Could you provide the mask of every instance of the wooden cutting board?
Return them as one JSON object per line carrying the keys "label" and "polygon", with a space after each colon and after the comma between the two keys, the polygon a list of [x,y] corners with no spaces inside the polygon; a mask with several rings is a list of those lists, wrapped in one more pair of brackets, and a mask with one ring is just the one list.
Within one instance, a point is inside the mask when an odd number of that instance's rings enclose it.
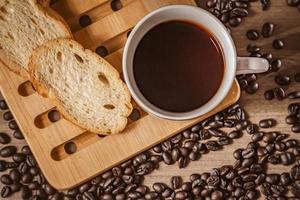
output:
{"label": "wooden cutting board", "polygon": [[[55,106],[48,100],[38,95],[31,86],[30,82],[14,74],[1,65],[0,70],[0,83],[1,91],[16,119],[40,167],[50,184],[59,190],[71,188],[85,181],[139,153],[146,150],[192,125],[231,105],[237,101],[240,95],[240,90],[236,81],[228,95],[218,107],[209,113],[193,120],[181,121],[172,121],[160,119],[145,113],[133,102],[135,109],[129,120],[129,124],[121,134],[101,137],[94,133],[90,133],[63,119],[53,123],[48,118],[49,111],[55,110]],[[54,9],[63,16],[71,28],[75,39],[87,48],[94,50],[98,48],[107,49],[108,54],[105,58],[121,72],[121,66],[122,52],[128,33],[141,18],[153,10],[166,5],[175,4],[187,4],[194,5],[194,0],[124,0],[118,1],[96,0],[63,0],[53,5]],[[88,15],[92,22],[88,27],[81,28],[78,21],[82,15]],[[68,153],[68,146],[76,146],[76,150],[73,154]]]}

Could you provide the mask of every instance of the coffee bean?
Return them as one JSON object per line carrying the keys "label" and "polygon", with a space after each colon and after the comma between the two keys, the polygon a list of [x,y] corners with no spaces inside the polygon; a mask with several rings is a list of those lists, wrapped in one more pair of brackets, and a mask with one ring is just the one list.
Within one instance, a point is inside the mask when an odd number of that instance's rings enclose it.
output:
{"label": "coffee bean", "polygon": [[273,119],[263,119],[265,120],[260,120],[259,123],[259,127],[262,128],[270,128],[276,125],[276,121]]}
{"label": "coffee bean", "polygon": [[164,191],[167,186],[163,183],[154,183],[152,186],[153,190],[158,193],[160,194]]}
{"label": "coffee bean", "polygon": [[180,157],[178,161],[178,166],[181,170],[181,168],[185,168],[188,164],[189,163],[189,159],[186,157]]}
{"label": "coffee bean", "polygon": [[239,25],[242,21],[243,20],[239,17],[231,17],[229,20],[229,25],[233,27],[235,27]]}
{"label": "coffee bean", "polygon": [[37,181],[33,181],[32,183],[28,184],[28,188],[31,190],[35,190],[39,188],[40,186]]}
{"label": "coffee bean", "polygon": [[253,124],[249,124],[246,126],[246,130],[248,134],[254,134],[257,130],[258,129],[257,125]]}
{"label": "coffee bean", "polygon": [[25,161],[26,157],[24,154],[20,153],[15,153],[12,157],[13,161],[20,163],[24,161]]}
{"label": "coffee bean", "polygon": [[248,13],[247,9],[243,8],[234,8],[231,12],[235,15],[242,18],[242,17],[246,17],[249,13]]}
{"label": "coffee bean", "polygon": [[25,145],[27,146],[23,146],[21,150],[21,152],[27,155],[28,155],[32,154],[30,149],[29,146]]}
{"label": "coffee bean", "polygon": [[31,190],[28,190],[30,189],[26,186],[24,184],[21,188],[21,197],[24,199],[28,199],[32,194]]}
{"label": "coffee bean", "polygon": [[289,174],[285,172],[286,173],[282,173],[280,176],[280,181],[281,185],[286,186],[290,184],[291,182],[290,175]]}
{"label": "coffee bean", "polygon": [[294,115],[290,115],[285,118],[285,122],[288,124],[295,124],[298,120],[298,118]]}
{"label": "coffee bean", "polygon": [[292,126],[291,131],[295,133],[300,133],[300,122],[299,122],[297,123],[296,123]]}
{"label": "coffee bean", "polygon": [[255,40],[259,39],[259,35],[260,36],[258,31],[253,29],[252,29],[248,31],[247,31],[246,35],[249,40]]}
{"label": "coffee bean", "polygon": [[0,179],[1,183],[5,184],[6,185],[10,185],[14,182],[13,181],[10,177],[9,175],[5,174],[3,175],[2,175]]}
{"label": "coffee bean", "polygon": [[5,101],[6,100],[0,100],[0,108],[1,110],[5,110],[9,108],[8,107]]}
{"label": "coffee bean", "polygon": [[246,149],[242,151],[242,157],[248,159],[246,158],[250,158],[254,156],[255,154],[255,150],[253,149]]}
{"label": "coffee bean", "polygon": [[0,150],[0,156],[5,157],[9,157],[15,154],[17,150],[18,149],[14,146],[13,146],[9,145],[11,146],[6,146],[1,149]]}
{"label": "coffee bean", "polygon": [[253,81],[252,83],[251,81],[246,89],[246,92],[249,94],[254,94],[259,88],[259,84],[257,82]]}
{"label": "coffee bean", "polygon": [[[51,200],[62,200],[63,198],[63,194],[59,192],[57,192],[53,195],[52,196],[50,199]],[[82,200],[90,200],[88,199],[82,198],[84,199]]]}
{"label": "coffee bean", "polygon": [[209,0],[206,2],[206,6],[209,8],[212,8],[216,5],[217,1],[218,0]]}
{"label": "coffee bean", "polygon": [[182,141],[183,137],[182,134],[179,134],[175,136],[170,139],[170,140],[173,144],[177,144]]}
{"label": "coffee bean", "polygon": [[287,95],[289,99],[299,99],[300,97],[300,91],[293,91],[295,92],[291,92]]}
{"label": "coffee bean", "polygon": [[262,6],[262,10],[267,10],[270,6],[270,0],[260,0]]}
{"label": "coffee bean", "polygon": [[79,19],[79,23],[81,27],[85,27],[90,25],[92,22],[89,16],[87,15],[82,15]]}
{"label": "coffee bean", "polygon": [[7,186],[4,186],[1,191],[1,196],[2,198],[6,198],[10,196],[12,193],[11,187]]}
{"label": "coffee bean", "polygon": [[10,122],[9,120],[8,127],[12,130],[18,130],[19,128],[15,120],[11,120]]}
{"label": "coffee bean", "polygon": [[285,152],[280,155],[281,161],[283,165],[289,165],[293,163],[294,161],[294,155],[291,153],[289,152]]}
{"label": "coffee bean", "polygon": [[163,152],[162,157],[165,164],[169,165],[173,163],[171,155],[167,152]]}
{"label": "coffee bean", "polygon": [[284,99],[286,95],[285,96],[285,92],[283,88],[274,88],[274,92],[275,96],[278,100],[283,100]]}
{"label": "coffee bean", "polygon": [[276,77],[275,75],[275,82],[279,85],[285,86],[286,85],[290,84],[291,80],[292,79],[288,76],[281,75],[277,75]]}
{"label": "coffee bean", "polygon": [[15,130],[13,133],[14,138],[19,139],[17,140],[21,140],[25,138],[24,137],[21,131],[19,130]]}
{"label": "coffee bean", "polygon": [[273,35],[275,25],[272,23],[267,22],[267,23],[264,24],[262,28],[262,36],[266,38],[267,38]]}
{"label": "coffee bean", "polygon": [[3,119],[7,121],[9,121],[13,119],[13,116],[11,112],[9,111],[7,111],[3,113]]}
{"label": "coffee bean", "polygon": [[210,140],[211,141],[207,141],[206,146],[207,149],[212,151],[216,151],[221,149],[221,147],[216,141]]}
{"label": "coffee bean", "polygon": [[9,172],[9,176],[11,180],[15,183],[20,181],[22,176],[21,177],[21,173],[17,170],[19,169],[13,169]]}
{"label": "coffee bean", "polygon": [[254,44],[249,44],[247,47],[247,51],[251,53],[258,53],[260,50],[261,49]]}
{"label": "coffee bean", "polygon": [[175,199],[182,200],[186,199],[188,197],[188,193],[184,191],[179,191],[175,192]]}
{"label": "coffee bean", "polygon": [[280,175],[276,174],[268,174],[266,177],[265,181],[268,183],[273,184],[278,184],[279,183]]}
{"label": "coffee bean", "polygon": [[293,6],[295,6],[299,5],[300,1],[298,0],[286,0],[287,4],[287,5],[295,7]]}
{"label": "coffee bean", "polygon": [[273,48],[277,49],[278,50],[283,48],[284,46],[284,42],[283,41],[279,39],[275,39],[273,42]]}
{"label": "coffee bean", "polygon": [[30,173],[26,173],[22,175],[21,181],[24,183],[30,183],[33,179],[33,177]]}
{"label": "coffee bean", "polygon": [[15,192],[19,192],[22,186],[22,184],[20,183],[15,183],[10,186],[12,192],[14,193]]}
{"label": "coffee bean", "polygon": [[298,146],[298,140],[292,139],[288,139],[290,140],[285,141],[286,146],[289,148],[295,147]]}
{"label": "coffee bean", "polygon": [[222,137],[226,135],[225,133],[217,129],[211,129],[213,128],[209,129],[208,128],[208,132],[209,132],[211,136],[216,137]]}
{"label": "coffee bean", "polygon": [[272,61],[270,65],[271,69],[271,71],[275,72],[279,70],[282,66],[282,63],[280,59],[276,59]]}
{"label": "coffee bean", "polygon": [[211,194],[211,199],[214,200],[221,200],[223,197],[223,193],[221,191],[215,190],[217,191],[213,191]]}
{"label": "coffee bean", "polygon": [[6,144],[10,143],[11,139],[6,133],[0,132],[0,143],[2,144]]}

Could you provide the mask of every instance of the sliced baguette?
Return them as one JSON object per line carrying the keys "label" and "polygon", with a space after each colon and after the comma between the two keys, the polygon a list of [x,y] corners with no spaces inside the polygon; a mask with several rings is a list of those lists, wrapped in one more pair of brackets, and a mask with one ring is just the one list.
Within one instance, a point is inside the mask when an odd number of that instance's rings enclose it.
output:
{"label": "sliced baguette", "polygon": [[59,111],[68,119],[74,123],[92,132],[102,134],[112,134],[117,133],[123,130],[127,123],[127,118],[132,110],[131,99],[130,94],[126,86],[119,77],[119,73],[107,62],[102,58],[93,52],[84,48],[78,43],[69,39],[57,39],[49,42],[36,49],[30,58],[28,66],[31,80],[38,93],[53,100]]}
{"label": "sliced baguette", "polygon": [[0,44],[0,60],[11,70],[25,77],[28,76],[27,62],[33,50],[40,45],[50,40],[58,38],[72,38],[71,33],[65,23],[60,16],[48,8],[47,11],[35,0],[0,0],[0,33],[1,37]]}

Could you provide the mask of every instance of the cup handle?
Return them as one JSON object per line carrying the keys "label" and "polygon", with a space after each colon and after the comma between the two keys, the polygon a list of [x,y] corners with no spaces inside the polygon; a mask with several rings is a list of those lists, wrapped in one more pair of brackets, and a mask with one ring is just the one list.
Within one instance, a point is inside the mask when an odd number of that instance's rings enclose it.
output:
{"label": "cup handle", "polygon": [[269,67],[269,61],[263,58],[247,57],[237,57],[237,66],[236,75],[245,74],[258,73],[262,73],[268,71]]}

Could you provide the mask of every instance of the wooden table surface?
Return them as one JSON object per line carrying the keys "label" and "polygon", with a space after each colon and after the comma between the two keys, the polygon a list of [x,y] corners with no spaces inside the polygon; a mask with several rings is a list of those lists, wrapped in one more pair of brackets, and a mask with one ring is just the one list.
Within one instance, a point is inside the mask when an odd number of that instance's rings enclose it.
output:
{"label": "wooden table surface", "polygon": [[[283,66],[279,72],[271,73],[267,75],[259,76],[258,82],[260,83],[260,87],[258,91],[255,95],[249,95],[243,92],[239,102],[245,109],[248,113],[252,122],[257,123],[260,119],[267,118],[275,118],[278,123],[273,129],[274,130],[289,134],[294,138],[300,139],[300,135],[290,132],[290,126],[284,123],[287,112],[287,106],[292,102],[297,101],[286,100],[280,101],[276,100],[270,101],[264,101],[263,94],[265,90],[276,87],[274,80],[275,74],[284,74],[289,75],[300,71],[300,13],[296,8],[287,6],[285,0],[272,0],[270,9],[266,11],[262,11],[259,1],[251,4],[250,16],[245,19],[239,27],[232,29],[232,34],[237,48],[238,56],[247,56],[246,47],[250,42],[245,35],[246,31],[253,28],[259,30],[265,22],[272,22],[276,25],[274,36],[268,39],[262,38],[254,42],[262,48],[262,52],[272,52],[275,58],[282,58]],[[168,166],[161,163],[159,169],[146,176],[144,183],[149,186],[155,182],[162,182],[169,183],[172,175],[181,175],[186,181],[191,173],[200,173],[209,170],[214,167],[219,167],[226,164],[233,164],[234,160],[231,153],[237,148],[246,146],[250,140],[248,135],[244,134],[240,139],[236,139],[232,145],[225,146],[223,150],[207,154],[201,157],[199,161],[193,161],[185,169],[179,169],[177,164]],[[272,41],[276,38],[284,39],[285,44],[285,48],[281,50],[272,50]],[[284,167],[281,165],[268,166],[268,172],[280,172],[288,170],[291,167]],[[10,133],[6,122],[1,117],[0,122],[0,131]],[[287,91],[300,90],[300,84],[293,82],[290,86],[286,87]],[[18,140],[13,140],[13,144],[20,146],[24,145],[26,141]],[[17,194],[8,199],[20,199]],[[199,0],[202,6],[206,0]],[[1,116],[4,111],[1,111]]]}

